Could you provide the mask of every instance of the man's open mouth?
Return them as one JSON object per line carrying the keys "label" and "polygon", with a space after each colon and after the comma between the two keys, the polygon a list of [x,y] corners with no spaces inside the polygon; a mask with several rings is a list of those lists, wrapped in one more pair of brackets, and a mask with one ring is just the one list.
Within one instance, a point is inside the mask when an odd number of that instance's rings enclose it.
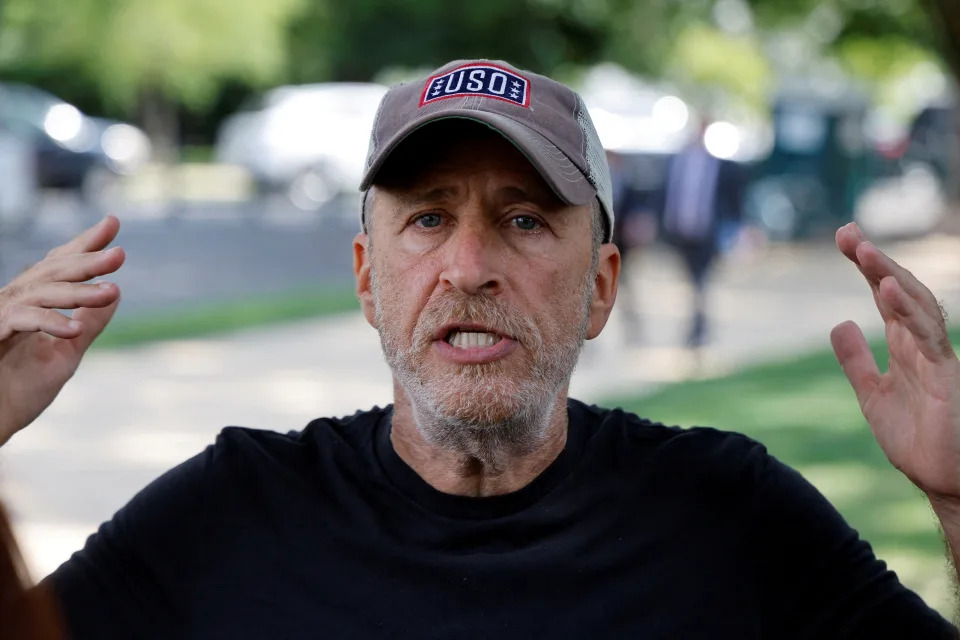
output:
{"label": "man's open mouth", "polygon": [[434,340],[441,341],[457,349],[483,349],[492,347],[506,340],[511,340],[511,336],[506,335],[493,327],[484,324],[469,322],[450,322],[439,328],[434,334]]}
{"label": "man's open mouth", "polygon": [[494,361],[504,357],[521,345],[517,340],[492,326],[469,322],[452,322],[437,328],[433,335],[434,348],[438,349],[440,357],[461,365],[481,364]]}
{"label": "man's open mouth", "polygon": [[475,348],[483,348],[492,346],[501,340],[501,336],[495,333],[460,330],[455,329],[449,332],[445,340],[449,344],[454,347],[462,349]]}

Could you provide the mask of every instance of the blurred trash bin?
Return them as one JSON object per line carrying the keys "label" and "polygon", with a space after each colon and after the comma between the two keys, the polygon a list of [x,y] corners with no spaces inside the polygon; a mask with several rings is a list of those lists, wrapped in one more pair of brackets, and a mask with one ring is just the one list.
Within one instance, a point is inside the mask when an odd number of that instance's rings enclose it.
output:
{"label": "blurred trash bin", "polygon": [[747,218],[766,230],[771,238],[787,240],[794,238],[821,235],[853,219],[855,204],[873,178],[869,164],[869,151],[863,130],[868,101],[854,91],[831,95],[811,87],[795,87],[781,93],[772,107],[775,135],[774,148],[767,159],[756,166],[747,200]]}

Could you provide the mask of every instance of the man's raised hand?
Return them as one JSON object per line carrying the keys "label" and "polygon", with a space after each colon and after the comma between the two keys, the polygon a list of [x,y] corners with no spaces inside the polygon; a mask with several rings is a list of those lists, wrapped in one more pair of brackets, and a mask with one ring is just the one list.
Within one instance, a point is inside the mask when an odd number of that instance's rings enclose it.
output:
{"label": "man's raised hand", "polygon": [[[120,229],[117,217],[108,217],[65,244],[50,251],[46,258],[29,268],[0,290],[0,446],[16,432],[27,426],[51,403],[78,366],[83,354],[112,318],[120,298],[119,288],[113,283],[85,283],[91,279],[115,272],[125,260],[123,250],[117,247],[104,251]],[[72,320],[56,309],[75,309]]]}
{"label": "man's raised hand", "polygon": [[878,442],[890,461],[930,497],[932,502],[960,502],[960,363],[948,337],[944,315],[934,295],[914,276],[866,240],[858,227],[851,223],[838,230],[836,239],[839,250],[859,268],[869,285],[884,323],[890,358],[888,372],[881,373],[859,327],[853,322],[845,322],[832,329],[831,340],[836,356],[855,392],[861,408]]}

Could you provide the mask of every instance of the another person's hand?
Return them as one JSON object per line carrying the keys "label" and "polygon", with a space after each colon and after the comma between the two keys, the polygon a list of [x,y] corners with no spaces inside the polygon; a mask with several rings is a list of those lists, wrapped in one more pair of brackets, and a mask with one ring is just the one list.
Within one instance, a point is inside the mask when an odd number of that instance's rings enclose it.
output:
{"label": "another person's hand", "polygon": [[[117,247],[104,251],[120,229],[117,218],[110,216],[67,243],[50,251],[46,258],[29,268],[0,290],[0,446],[15,433],[27,426],[46,409],[76,370],[83,355],[93,341],[103,330],[114,314],[120,297],[119,287],[114,283],[84,284],[87,280],[117,271],[125,259],[124,251]],[[71,319],[55,309],[76,309]]]}
{"label": "another person's hand", "polygon": [[848,224],[837,231],[836,242],[841,252],[857,265],[871,287],[877,307],[883,319],[890,358],[888,372],[881,373],[859,327],[853,322],[845,322],[832,329],[831,340],[837,359],[855,391],[860,406],[878,442],[892,464],[928,495],[941,516],[939,506],[955,510],[960,504],[960,363],[948,337],[944,313],[934,295],[912,274],[868,242],[855,224]]}

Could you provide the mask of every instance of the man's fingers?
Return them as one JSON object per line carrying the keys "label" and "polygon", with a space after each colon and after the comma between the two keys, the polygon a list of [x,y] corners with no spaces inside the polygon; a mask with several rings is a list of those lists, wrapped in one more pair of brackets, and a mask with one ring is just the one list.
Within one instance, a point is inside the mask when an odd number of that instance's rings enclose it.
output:
{"label": "man's fingers", "polygon": [[5,340],[15,333],[44,332],[59,338],[74,338],[80,335],[82,331],[82,324],[54,310],[18,305],[12,305],[6,309],[0,322],[0,340]]}
{"label": "man's fingers", "polygon": [[903,267],[867,240],[858,226],[854,223],[850,223],[837,230],[836,239],[837,245],[841,252],[856,265],[872,288],[877,306],[885,320],[889,319],[887,311],[895,298],[885,301],[877,292],[883,278],[894,277],[904,293],[917,302],[920,309],[926,313],[933,322],[941,327],[945,326],[942,316],[942,311],[933,293],[908,270]]}
{"label": "man's fingers", "polygon": [[850,260],[859,266],[859,263],[856,254],[856,250],[858,245],[865,240],[861,230],[855,223],[850,223],[838,229],[836,233],[836,243],[840,251]]}
{"label": "man's fingers", "polygon": [[941,317],[936,299],[932,292],[910,272],[869,242],[862,242],[856,249],[858,261],[865,276],[874,286],[879,286],[880,281],[889,276],[894,277],[906,293],[915,300],[932,316]]}
{"label": "man's fingers", "polygon": [[838,229],[836,236],[836,243],[841,252],[852,262],[853,262],[867,281],[870,286],[879,310],[886,320],[885,312],[877,294],[877,287],[880,281],[873,278],[866,272],[861,264],[857,255],[857,249],[866,239],[862,232],[856,224],[852,222]]}
{"label": "man's fingers", "polygon": [[886,307],[892,310],[913,336],[917,347],[928,360],[936,362],[953,355],[953,350],[942,321],[938,306],[936,318],[932,317],[922,306],[922,305],[905,291],[899,280],[892,276],[886,276],[879,284],[879,296]]}
{"label": "man's fingers", "polygon": [[871,286],[871,291],[877,308],[882,318],[885,322],[895,319],[895,315],[886,302],[884,302],[880,295],[878,286]]}
{"label": "man's fingers", "polygon": [[122,248],[115,247],[108,250],[89,253],[54,256],[39,263],[21,276],[18,280],[25,283],[38,283],[59,281],[64,282],[81,282],[112,273],[119,269],[125,259],[125,254]]}
{"label": "man's fingers", "polygon": [[100,335],[113,316],[119,304],[119,288],[111,284],[112,290],[107,292],[113,297],[112,301],[100,307],[83,307],[76,310],[71,318],[53,309],[21,305],[11,305],[5,308],[4,313],[0,321],[0,342],[17,333],[43,332],[58,338],[73,339],[80,353],[86,350],[96,337]]}
{"label": "man's fingers", "polygon": [[22,305],[56,309],[75,309],[81,307],[103,307],[113,302],[119,295],[119,288],[113,283],[77,284],[62,282],[54,282],[39,285],[25,290],[16,302]]}
{"label": "man's fingers", "polygon": [[881,374],[874,357],[860,328],[853,321],[848,321],[836,326],[831,332],[830,336],[833,349],[838,362],[849,381],[856,395],[861,408],[864,408],[868,399],[878,386]]}
{"label": "man's fingers", "polygon": [[94,226],[89,228],[68,242],[53,249],[48,253],[48,257],[85,253],[103,250],[116,236],[119,229],[119,220],[114,216],[107,216]]}
{"label": "man's fingers", "polygon": [[111,304],[101,308],[91,308],[85,307],[77,310],[73,315],[74,319],[82,324],[83,332],[73,340],[78,352],[82,354],[103,331],[114,315],[120,301],[119,295]]}

